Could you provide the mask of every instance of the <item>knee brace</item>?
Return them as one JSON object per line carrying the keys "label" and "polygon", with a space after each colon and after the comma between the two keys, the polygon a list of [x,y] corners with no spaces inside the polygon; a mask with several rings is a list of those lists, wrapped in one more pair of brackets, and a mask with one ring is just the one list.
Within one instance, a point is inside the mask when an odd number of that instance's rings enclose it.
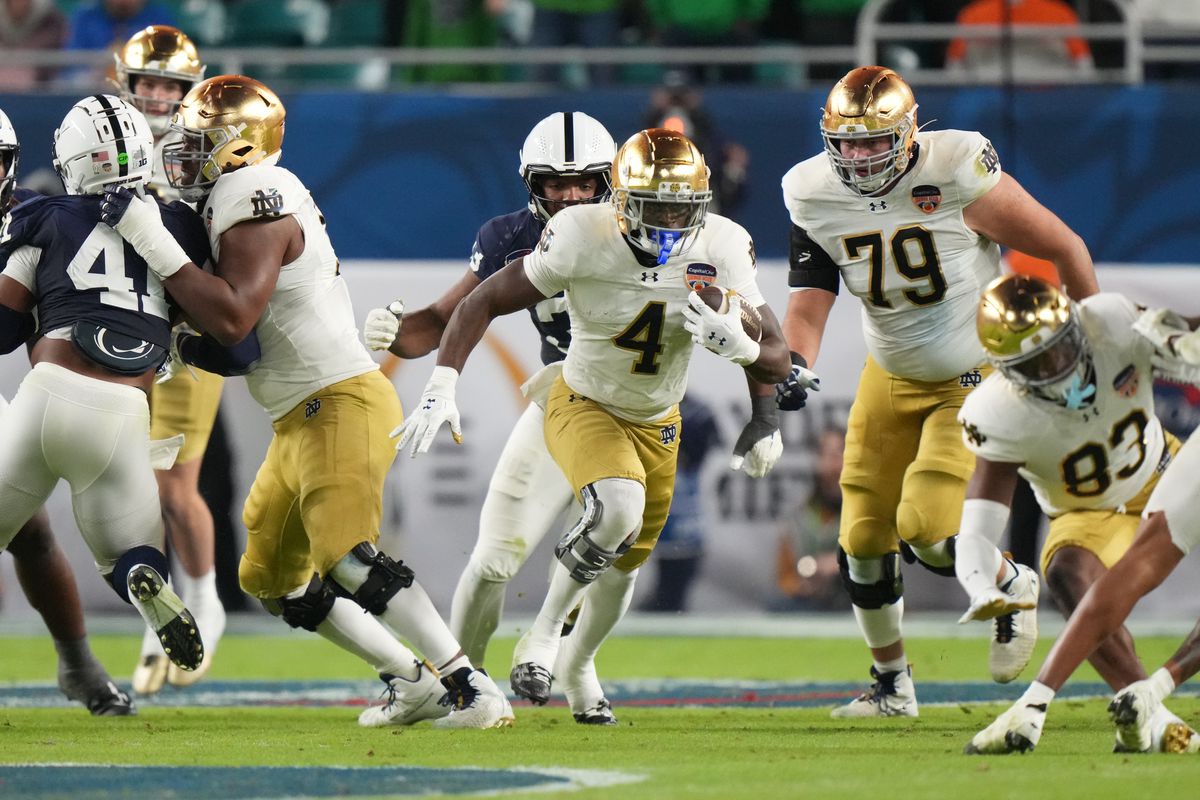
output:
{"label": "knee brace", "polygon": [[310,582],[298,596],[290,596],[274,599],[262,599],[261,602],[268,612],[283,619],[289,626],[315,632],[320,623],[324,621],[332,608],[336,598],[336,594],[325,581],[314,575]]}
{"label": "knee brace", "polygon": [[355,546],[328,574],[337,593],[352,600],[369,612],[375,615],[384,614],[389,600],[398,592],[413,585],[415,573],[400,561],[395,561],[366,541]]}
{"label": "knee brace", "polygon": [[565,534],[555,547],[555,555],[576,582],[590,584],[632,546],[636,532],[619,544],[616,549],[610,551],[599,546],[588,536],[600,523],[603,516],[603,505],[592,485],[587,485],[581,492],[584,504],[583,512],[577,524]]}
{"label": "knee brace", "polygon": [[[957,535],[950,537],[944,541],[945,546],[944,553],[936,553],[937,545],[926,547],[915,547],[902,540],[900,544],[900,553],[905,562],[909,564],[917,563],[935,574],[946,577],[956,577],[955,564]],[[943,556],[940,560],[949,559],[949,564],[935,564],[930,562],[939,556]]]}
{"label": "knee brace", "polygon": [[894,553],[888,554],[879,558],[881,569],[881,576],[879,580],[870,584],[858,583],[851,578],[848,556],[844,549],[839,548],[837,558],[843,583],[853,604],[861,609],[879,609],[886,605],[892,605],[901,599],[903,592],[903,580],[899,566],[899,555]]}

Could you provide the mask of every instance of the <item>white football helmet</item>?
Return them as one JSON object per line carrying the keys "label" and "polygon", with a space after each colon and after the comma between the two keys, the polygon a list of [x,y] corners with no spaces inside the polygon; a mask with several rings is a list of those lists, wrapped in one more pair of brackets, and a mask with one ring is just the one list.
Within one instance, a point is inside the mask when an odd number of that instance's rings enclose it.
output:
{"label": "white football helmet", "polygon": [[615,142],[604,126],[592,117],[582,112],[556,112],[537,123],[528,135],[520,151],[520,174],[529,192],[529,209],[542,220],[547,221],[550,215],[545,206],[548,201],[542,193],[541,178],[548,175],[563,176],[592,175],[600,182],[595,198],[565,204],[594,203],[607,198],[611,191],[610,171],[616,152]]}
{"label": "white football helmet", "polygon": [[6,114],[0,109],[0,159],[3,163],[4,169],[4,175],[0,179],[0,216],[4,215],[15,188],[16,178],[19,159],[20,146],[15,129]]}
{"label": "white football helmet", "polygon": [[116,96],[97,94],[80,100],[68,112],[53,137],[54,151],[53,164],[69,195],[100,194],[107,185],[143,183],[151,178],[154,144],[153,135],[145,116],[134,107]]}

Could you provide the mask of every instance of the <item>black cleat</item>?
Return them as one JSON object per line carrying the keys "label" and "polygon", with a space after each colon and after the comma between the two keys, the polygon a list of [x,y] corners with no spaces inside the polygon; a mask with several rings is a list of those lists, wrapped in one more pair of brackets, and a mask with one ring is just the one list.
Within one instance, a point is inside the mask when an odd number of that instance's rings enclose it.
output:
{"label": "black cleat", "polygon": [[526,662],[515,665],[510,674],[510,684],[513,691],[516,695],[527,699],[536,705],[544,705],[549,701],[552,676],[547,669],[533,662]]}
{"label": "black cleat", "polygon": [[597,704],[580,713],[573,714],[574,718],[577,723],[585,725],[614,726],[618,724],[618,720],[613,713],[611,704],[606,698],[602,698]]}
{"label": "black cleat", "polygon": [[89,712],[94,716],[131,716],[137,714],[137,710],[129,696],[110,681],[104,686],[99,688],[90,695],[86,702]]}

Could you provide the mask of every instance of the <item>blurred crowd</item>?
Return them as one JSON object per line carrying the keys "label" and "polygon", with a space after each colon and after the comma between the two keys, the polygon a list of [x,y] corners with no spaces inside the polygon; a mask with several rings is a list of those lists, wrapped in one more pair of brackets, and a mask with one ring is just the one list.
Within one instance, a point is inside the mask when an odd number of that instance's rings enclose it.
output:
{"label": "blurred crowd", "polygon": [[[239,48],[284,47],[503,48],[537,50],[554,47],[753,47],[766,45],[853,46],[859,17],[868,0],[0,0],[0,52],[33,49],[110,50],[146,24],[173,24],[183,29],[199,46]],[[881,22],[1043,25],[1119,22],[1130,7],[1152,38],[1156,31],[1200,31],[1200,4],[1192,0],[1136,0],[1128,6],[1112,0],[893,0],[882,7]],[[1097,66],[1119,65],[1124,56],[1121,41],[1085,39],[1058,33],[1041,38],[991,39],[966,36],[952,40],[889,44],[882,53],[898,68],[947,68],[986,79],[998,75],[999,64],[1009,58],[1034,77],[1085,72]],[[325,82],[379,88],[396,83],[523,81],[553,82],[569,87],[661,83],[670,64],[572,63],[500,65],[442,64],[389,68],[365,64],[303,65],[281,76],[295,83]],[[689,82],[786,82],[786,66],[779,63],[709,64],[679,65]],[[79,73],[18,62],[0,60],[0,91],[28,91]],[[841,75],[844,64],[813,65],[805,77],[820,80]]]}

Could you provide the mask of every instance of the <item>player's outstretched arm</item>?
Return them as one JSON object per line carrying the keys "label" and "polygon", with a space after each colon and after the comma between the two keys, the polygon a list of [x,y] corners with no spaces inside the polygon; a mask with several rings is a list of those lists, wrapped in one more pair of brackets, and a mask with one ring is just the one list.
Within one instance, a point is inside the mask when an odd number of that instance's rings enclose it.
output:
{"label": "player's outstretched arm", "polygon": [[1085,242],[1052,212],[1043,206],[1008,174],[1003,174],[997,184],[964,209],[964,220],[969,228],[998,244],[1054,263],[1065,291],[1072,299],[1079,300],[1099,291],[1093,263]]}
{"label": "player's outstretched arm", "polygon": [[474,272],[468,271],[438,299],[426,307],[403,314],[400,320],[399,331],[388,350],[399,357],[409,359],[418,358],[431,352],[438,347],[450,319],[456,308],[481,282]]}
{"label": "player's outstretched arm", "polygon": [[440,342],[437,364],[413,413],[389,435],[393,438],[399,437],[396,445],[397,451],[409,447],[411,457],[428,451],[442,425],[447,423],[456,442],[461,442],[460,418],[455,399],[457,379],[470,353],[481,339],[493,318],[521,310],[546,298],[527,278],[522,258],[502,269],[483,282],[460,302],[451,317]]}

